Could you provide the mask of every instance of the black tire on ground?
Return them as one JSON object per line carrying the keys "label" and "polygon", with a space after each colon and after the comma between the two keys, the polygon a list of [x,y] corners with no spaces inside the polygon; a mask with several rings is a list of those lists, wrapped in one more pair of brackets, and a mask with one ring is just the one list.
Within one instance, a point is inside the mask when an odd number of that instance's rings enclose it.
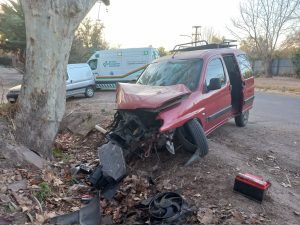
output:
{"label": "black tire on ground", "polygon": [[94,96],[94,88],[91,86],[90,86],[86,88],[85,95],[87,98],[90,98]]}
{"label": "black tire on ground", "polygon": [[235,123],[237,127],[245,127],[248,122],[249,114],[249,110],[235,117]]}
{"label": "black tire on ground", "polygon": [[191,120],[181,127],[177,129],[176,136],[177,137],[179,142],[185,150],[189,152],[194,153],[197,148],[201,149],[200,150],[200,156],[203,157],[208,153],[208,145],[206,136],[201,125],[197,119],[192,119],[194,120]]}

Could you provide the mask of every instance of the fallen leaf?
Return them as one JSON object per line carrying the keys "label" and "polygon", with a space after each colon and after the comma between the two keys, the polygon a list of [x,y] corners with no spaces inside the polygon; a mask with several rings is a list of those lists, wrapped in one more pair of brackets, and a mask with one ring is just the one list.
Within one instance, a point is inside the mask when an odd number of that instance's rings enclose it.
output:
{"label": "fallen leaf", "polygon": [[40,223],[42,224],[45,220],[44,216],[40,214],[36,214],[36,220]]}

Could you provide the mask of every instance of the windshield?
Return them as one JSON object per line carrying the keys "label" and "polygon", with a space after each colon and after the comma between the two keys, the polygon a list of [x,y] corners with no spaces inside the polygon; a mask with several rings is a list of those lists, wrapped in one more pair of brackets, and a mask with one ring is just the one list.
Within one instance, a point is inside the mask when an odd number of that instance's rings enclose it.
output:
{"label": "windshield", "polygon": [[149,65],[139,79],[137,83],[139,84],[155,86],[167,86],[179,84],[183,84],[187,87],[192,91],[196,89],[198,85],[201,71],[203,62],[202,59],[193,60],[179,60],[165,61],[154,63]]}

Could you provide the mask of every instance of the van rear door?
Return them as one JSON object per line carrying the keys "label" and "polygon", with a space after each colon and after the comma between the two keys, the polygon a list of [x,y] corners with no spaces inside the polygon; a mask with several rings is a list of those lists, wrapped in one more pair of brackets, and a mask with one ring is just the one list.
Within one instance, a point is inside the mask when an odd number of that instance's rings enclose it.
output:
{"label": "van rear door", "polygon": [[239,54],[241,55],[237,55],[237,59],[241,75],[242,75],[243,95],[243,103],[242,112],[244,112],[252,108],[253,107],[254,93],[254,79],[251,65],[248,58],[245,54]]}

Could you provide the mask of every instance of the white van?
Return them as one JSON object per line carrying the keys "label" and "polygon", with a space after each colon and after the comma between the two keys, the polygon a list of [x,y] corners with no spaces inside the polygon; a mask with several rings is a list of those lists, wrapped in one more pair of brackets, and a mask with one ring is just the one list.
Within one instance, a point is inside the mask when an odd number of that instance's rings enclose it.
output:
{"label": "white van", "polygon": [[[69,97],[83,94],[87,97],[89,98],[94,96],[95,84],[95,78],[88,64],[84,63],[80,64],[68,64],[67,67],[66,88],[67,92],[66,91],[66,96]],[[17,85],[17,86],[10,88],[8,94],[6,95],[7,99],[10,103],[15,103],[20,93],[21,87],[21,85]]]}
{"label": "white van", "polygon": [[68,64],[67,69],[67,78],[66,83],[67,97],[74,96],[79,94],[83,94],[87,97],[92,97],[94,96],[95,84],[95,78],[88,64],[84,63],[80,64]]}
{"label": "white van", "polygon": [[155,48],[129,48],[125,49],[113,49],[97,51],[91,56],[87,63],[89,64],[95,77],[96,83],[96,87],[102,89],[116,89],[116,82],[126,82],[135,83],[141,74],[145,69],[151,62],[159,57],[159,51]]}

